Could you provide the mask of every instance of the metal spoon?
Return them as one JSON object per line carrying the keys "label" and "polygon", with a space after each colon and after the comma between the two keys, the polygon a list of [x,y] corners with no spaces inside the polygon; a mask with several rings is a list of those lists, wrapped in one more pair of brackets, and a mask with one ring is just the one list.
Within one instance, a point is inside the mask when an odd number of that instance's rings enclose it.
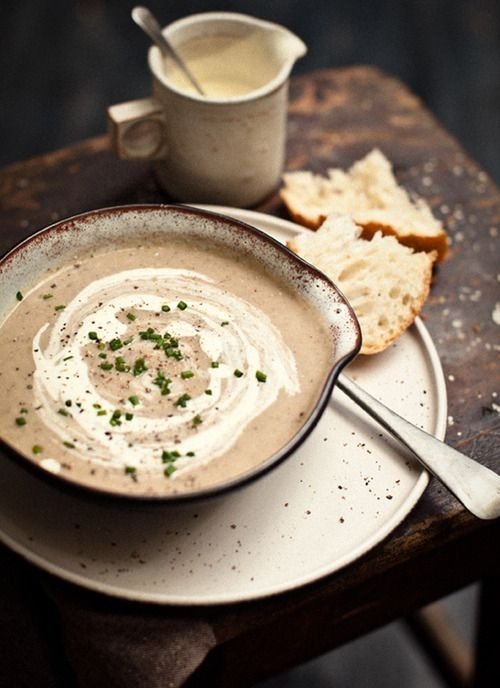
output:
{"label": "metal spoon", "polygon": [[342,373],[338,378],[336,384],[341,390],[388,431],[410,449],[419,461],[443,483],[461,502],[464,506],[476,516],[483,519],[494,519],[500,517],[500,476],[491,470],[449,446],[407,421],[363,390]]}
{"label": "metal spoon", "polygon": [[138,6],[132,9],[131,16],[135,23],[148,35],[161,51],[165,57],[169,57],[173,59],[177,65],[183,72],[193,86],[200,95],[205,95],[205,93],[191,73],[187,66],[161,31],[160,25],[148,8],[142,6]]}

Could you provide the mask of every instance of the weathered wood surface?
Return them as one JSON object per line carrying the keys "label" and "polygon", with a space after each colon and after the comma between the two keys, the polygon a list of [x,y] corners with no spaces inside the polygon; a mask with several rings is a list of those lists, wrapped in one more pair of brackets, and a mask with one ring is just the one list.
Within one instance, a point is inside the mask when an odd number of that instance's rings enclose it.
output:
{"label": "weathered wood surface", "polygon": [[[425,197],[449,230],[451,245],[448,259],[437,269],[430,299],[422,315],[440,354],[447,382],[449,410],[447,441],[500,473],[498,374],[499,329],[498,292],[500,197],[497,187],[403,84],[370,67],[319,71],[292,80],[287,169],[307,168],[321,173],[331,166],[347,166],[377,145],[393,162],[397,178],[411,191]],[[218,686],[248,685],[254,680],[328,650],[470,582],[500,571],[500,522],[479,522],[434,480],[415,509],[387,540],[348,568],[309,587],[273,599],[203,612],[218,641],[208,664]],[[106,135],[29,161],[16,163],[0,171],[0,251],[5,251],[18,240],[60,218],[98,207],[141,202],[167,202],[147,164],[118,161],[110,150]],[[81,592],[52,581],[48,587],[60,605],[70,598],[80,609],[113,613],[149,611]],[[286,217],[277,193],[256,209]]]}

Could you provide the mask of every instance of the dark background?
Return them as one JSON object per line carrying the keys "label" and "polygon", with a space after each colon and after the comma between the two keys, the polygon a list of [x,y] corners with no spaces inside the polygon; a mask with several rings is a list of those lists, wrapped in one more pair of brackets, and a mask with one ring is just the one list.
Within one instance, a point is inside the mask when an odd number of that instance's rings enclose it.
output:
{"label": "dark background", "polygon": [[[500,0],[252,0],[222,0],[217,3],[198,0],[145,0],[163,25],[189,13],[211,10],[239,11],[281,23],[297,33],[308,45],[308,55],[296,64],[295,74],[319,68],[358,64],[373,64],[401,78],[425,103],[494,179],[500,181]],[[2,33],[0,44],[1,73],[0,165],[26,158],[105,132],[106,126],[105,109],[110,104],[149,95],[150,84],[146,63],[147,39],[130,19],[130,9],[139,2],[104,0],[0,0]]]}

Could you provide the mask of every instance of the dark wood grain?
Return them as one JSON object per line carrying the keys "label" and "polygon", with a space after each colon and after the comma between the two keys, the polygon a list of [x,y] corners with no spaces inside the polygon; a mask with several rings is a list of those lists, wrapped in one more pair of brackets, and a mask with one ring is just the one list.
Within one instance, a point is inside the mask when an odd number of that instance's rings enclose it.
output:
{"label": "dark wood grain", "polygon": [[[307,168],[321,173],[331,166],[346,167],[374,147],[380,147],[393,162],[397,178],[411,192],[424,196],[448,229],[451,241],[449,256],[436,270],[431,296],[422,315],[439,351],[447,381],[449,410],[447,441],[500,473],[498,374],[499,326],[493,315],[498,294],[500,193],[491,180],[402,83],[370,67],[321,71],[292,80],[287,169]],[[332,648],[469,583],[500,572],[500,522],[484,522],[473,517],[434,480],[417,506],[389,538],[349,568],[303,589],[264,601],[204,611],[217,639],[217,647],[194,681],[208,681],[207,670],[217,686],[243,686]],[[0,248],[2,252],[30,233],[62,217],[99,207],[127,203],[168,201],[157,185],[148,164],[118,161],[110,150],[106,135],[60,151],[9,166],[0,172]],[[48,581],[56,598],[62,588],[80,604],[116,611],[135,606],[109,600]],[[277,192],[256,209],[285,217],[285,212]],[[250,656],[259,658],[258,662],[248,662]]]}

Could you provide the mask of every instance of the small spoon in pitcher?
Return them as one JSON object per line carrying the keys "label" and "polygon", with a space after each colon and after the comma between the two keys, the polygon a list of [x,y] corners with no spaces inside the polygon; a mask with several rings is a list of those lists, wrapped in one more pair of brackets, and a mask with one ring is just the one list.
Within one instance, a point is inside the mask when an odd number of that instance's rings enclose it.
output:
{"label": "small spoon in pitcher", "polygon": [[181,69],[192,85],[200,95],[206,95],[197,81],[193,76],[185,63],[181,58],[161,31],[160,25],[148,8],[141,6],[133,7],[131,14],[133,20],[151,39],[157,46],[165,57],[169,57],[174,60],[178,67]]}

